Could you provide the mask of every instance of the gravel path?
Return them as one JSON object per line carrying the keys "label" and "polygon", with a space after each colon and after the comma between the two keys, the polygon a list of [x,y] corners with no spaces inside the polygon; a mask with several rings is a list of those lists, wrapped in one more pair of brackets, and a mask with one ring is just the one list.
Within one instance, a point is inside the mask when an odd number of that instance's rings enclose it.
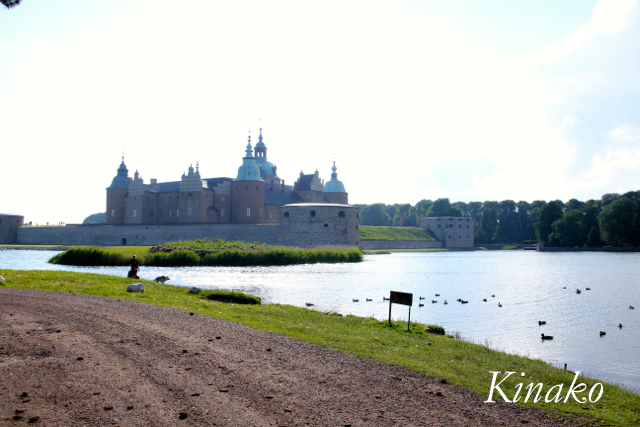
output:
{"label": "gravel path", "polygon": [[9,289],[0,289],[0,426],[24,425],[29,422],[43,426],[508,426],[530,426],[583,425],[549,416],[541,411],[502,403],[486,404],[484,398],[437,379],[399,367],[387,365],[210,317],[142,303],[80,295]]}

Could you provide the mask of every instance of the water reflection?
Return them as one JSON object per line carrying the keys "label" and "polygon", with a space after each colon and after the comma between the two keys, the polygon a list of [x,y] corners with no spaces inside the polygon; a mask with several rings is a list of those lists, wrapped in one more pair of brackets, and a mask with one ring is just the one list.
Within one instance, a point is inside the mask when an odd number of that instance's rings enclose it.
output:
{"label": "water reflection", "polygon": [[[640,253],[540,253],[528,251],[403,253],[365,257],[365,262],[356,264],[323,264],[280,267],[225,268],[217,267],[195,268],[141,268],[141,277],[152,279],[160,275],[171,276],[170,284],[205,288],[241,290],[261,297],[265,303],[280,303],[302,306],[311,301],[315,309],[384,319],[388,314],[388,303],[381,300],[392,290],[414,293],[415,302],[410,316],[414,321],[443,325],[449,333],[457,331],[466,339],[510,352],[541,359],[559,365],[567,363],[569,367],[640,391],[640,310],[629,310],[629,304],[640,308],[640,294],[635,277]],[[127,268],[100,267],[96,268],[54,266],[45,263],[55,252],[35,251],[2,251],[0,255],[0,268],[69,270],[126,276]],[[393,312],[395,318],[407,320],[407,307],[398,306]],[[541,333],[555,336],[553,341],[541,341]],[[424,307],[418,307],[418,296],[425,296]],[[455,301],[459,298],[470,301],[463,305]],[[547,325],[539,326],[538,320],[545,320]],[[608,333],[599,337],[600,329]],[[615,327],[619,323],[623,324],[622,330]],[[579,287],[581,294],[574,293]]]}

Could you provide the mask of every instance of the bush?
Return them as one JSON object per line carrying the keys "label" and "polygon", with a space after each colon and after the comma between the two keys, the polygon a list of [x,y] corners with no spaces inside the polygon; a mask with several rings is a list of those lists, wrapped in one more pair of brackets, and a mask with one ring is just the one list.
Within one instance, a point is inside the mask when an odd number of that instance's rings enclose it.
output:
{"label": "bush", "polygon": [[226,291],[204,291],[199,294],[204,299],[215,301],[228,303],[245,304],[255,304],[260,305],[262,300],[258,297],[240,292]]}
{"label": "bush", "polygon": [[445,330],[442,326],[436,325],[426,325],[425,332],[438,335],[445,335]]}

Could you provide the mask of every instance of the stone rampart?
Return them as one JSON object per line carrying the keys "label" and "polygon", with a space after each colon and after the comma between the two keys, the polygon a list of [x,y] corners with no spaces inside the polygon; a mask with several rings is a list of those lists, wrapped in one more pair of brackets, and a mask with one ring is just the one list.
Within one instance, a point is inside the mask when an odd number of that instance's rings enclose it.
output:
{"label": "stone rampart", "polygon": [[375,250],[398,249],[417,249],[438,248],[443,247],[443,243],[439,241],[405,240],[360,240],[360,249],[365,250]]}
{"label": "stone rampart", "polygon": [[115,246],[119,245],[142,246],[155,245],[171,241],[192,240],[207,238],[213,239],[218,238],[228,240],[239,240],[272,244],[278,244],[278,228],[276,224],[262,225],[206,224],[182,224],[178,225],[69,225],[62,227],[45,227],[23,226],[18,229],[17,238],[17,243],[23,244],[46,245],[106,245]]}
{"label": "stone rampart", "polygon": [[18,228],[22,226],[24,222],[24,218],[22,215],[4,214],[0,214],[0,243],[7,244],[11,244],[16,243],[17,239],[17,234]]}

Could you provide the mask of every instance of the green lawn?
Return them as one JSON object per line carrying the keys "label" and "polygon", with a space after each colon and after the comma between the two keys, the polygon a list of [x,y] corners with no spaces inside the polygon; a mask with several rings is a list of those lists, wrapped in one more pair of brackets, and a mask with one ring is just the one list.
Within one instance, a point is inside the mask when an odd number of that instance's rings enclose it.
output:
{"label": "green lawn", "polygon": [[401,227],[379,226],[360,226],[359,229],[360,240],[410,240],[433,241],[438,241],[431,231],[420,227]]}
{"label": "green lawn", "polygon": [[[156,304],[239,322],[249,326],[286,335],[297,339],[420,371],[477,392],[486,399],[490,389],[492,374],[488,371],[515,371],[516,373],[502,383],[501,388],[512,399],[516,384],[543,383],[543,395],[554,385],[562,384],[564,396],[575,375],[542,362],[492,350],[486,347],[445,336],[424,333],[424,325],[412,324],[412,332],[407,332],[405,323],[398,323],[389,328],[386,322],[368,318],[341,315],[285,305],[246,305],[222,303],[187,293],[187,289],[145,281],[145,294],[129,294],[124,291],[131,281],[124,278],[83,273],[42,271],[22,271],[0,270],[6,282],[0,285],[6,287],[89,294]],[[603,396],[597,403],[577,403],[571,399],[568,403],[545,403],[529,404],[569,417],[578,415],[600,421],[605,425],[628,426],[640,426],[640,397],[605,382]],[[586,383],[589,390],[598,381],[582,377],[578,380]]]}

